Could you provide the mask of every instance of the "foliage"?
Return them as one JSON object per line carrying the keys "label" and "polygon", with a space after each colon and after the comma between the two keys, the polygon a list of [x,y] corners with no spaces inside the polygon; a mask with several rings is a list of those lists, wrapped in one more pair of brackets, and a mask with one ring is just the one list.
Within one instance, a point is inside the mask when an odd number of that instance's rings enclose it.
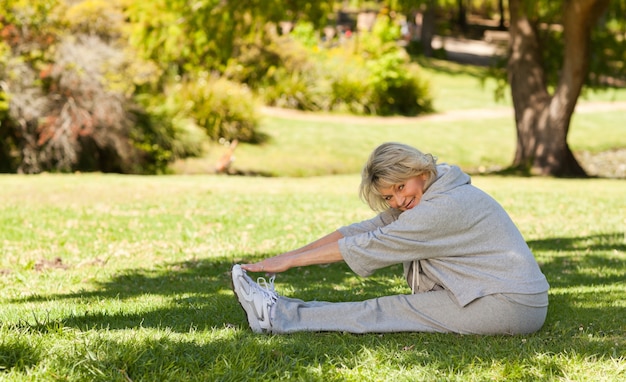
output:
{"label": "foliage", "polygon": [[[9,153],[13,151],[12,143],[9,137],[9,129],[5,122],[8,117],[9,106],[10,106],[8,95],[5,91],[5,86],[0,76],[0,172],[7,172],[16,167]],[[0,40],[0,73],[5,72],[6,63],[9,59],[10,55],[10,48],[4,41]]]}
{"label": "foliage", "polygon": [[318,25],[325,22],[327,13],[331,10],[332,1],[313,2],[302,0],[294,0],[287,2],[275,0],[253,0],[235,1],[203,0],[194,2],[192,6],[185,0],[162,0],[143,2],[125,0],[125,13],[130,20],[132,44],[140,48],[145,57],[160,63],[167,73],[171,67],[177,74],[193,73],[199,70],[222,71],[230,58],[239,55],[237,48],[249,39],[254,40],[264,33],[267,24],[288,20],[308,20]]}
{"label": "foliage", "polygon": [[400,114],[405,115],[415,115],[432,110],[428,87],[427,83],[420,78],[416,65],[405,65],[405,57],[398,52],[397,54],[388,54],[381,56],[377,61],[368,61],[368,66],[371,72],[372,100],[369,106],[376,111],[371,114],[386,115]]}
{"label": "foliage", "polygon": [[591,44],[593,51],[591,55],[590,70],[590,75],[586,84],[593,88],[598,89],[609,87],[623,87],[626,82],[626,23],[623,16],[626,12],[626,1],[611,1],[607,12],[602,19],[602,23],[592,31]]}
{"label": "foliage", "polygon": [[[0,89],[3,98],[8,104],[0,122],[0,136],[3,142],[0,156],[6,160],[3,170],[14,170],[23,164],[27,167],[37,166],[37,153],[29,149],[37,144],[35,136],[38,122],[46,105],[46,99],[41,88],[43,84],[38,72],[48,68],[54,57],[54,50],[49,47],[59,41],[59,34],[64,26],[59,13],[60,4],[55,1],[29,3],[25,1],[12,0],[4,2],[5,6],[0,9],[0,21],[3,52],[0,68]],[[18,155],[21,160],[15,160]]]}
{"label": "foliage", "polygon": [[[608,88],[621,87],[626,79],[626,38],[626,24],[622,16],[626,10],[626,1],[610,1],[608,9],[591,33],[589,73],[586,79],[584,92],[590,90],[604,90]],[[558,83],[563,64],[564,44],[562,21],[563,8],[569,4],[562,2],[538,2],[526,1],[524,10],[531,20],[537,31],[541,45],[542,64],[545,71],[545,77],[548,88],[553,89]],[[502,96],[507,86],[505,66],[506,62],[500,61],[498,65],[492,68],[489,76],[498,80],[500,85],[496,90],[496,96]]]}
{"label": "foliage", "polygon": [[289,59],[296,59],[306,62],[303,51],[301,55],[282,52],[285,49],[293,49],[294,45],[280,44],[274,27],[270,25],[267,28],[265,33],[256,35],[238,43],[238,55],[229,58],[223,72],[224,77],[232,81],[247,85],[252,89],[261,89],[267,84],[266,77],[271,76],[274,72],[284,66],[291,66]]}
{"label": "foliage", "polygon": [[[247,4],[208,0],[197,2],[191,7],[184,1],[158,1],[149,3],[129,1],[124,1],[126,15],[130,20],[129,29],[132,43],[144,57],[160,66],[161,72],[157,90],[163,93],[170,112],[178,118],[189,119],[205,130],[208,137],[213,140],[221,138],[254,141],[260,139],[255,132],[258,122],[255,98],[245,87],[225,79],[220,79],[218,74],[240,49],[244,55],[248,39],[263,39],[266,22],[289,14],[294,3],[279,7],[267,3],[251,1]],[[251,80],[259,75],[258,67],[264,67],[258,62],[247,66],[236,62],[234,66],[239,70],[237,78],[247,78]],[[249,54],[251,61],[260,59],[256,51]],[[270,6],[264,13],[260,7]],[[232,79],[235,75],[226,76]]]}
{"label": "foliage", "polygon": [[[407,57],[400,57],[400,50],[394,43],[400,33],[397,25],[385,25],[363,39],[364,48],[359,48],[366,59],[350,53],[351,46],[344,47],[347,53],[338,53],[338,48],[333,51],[321,51],[317,31],[330,8],[326,2],[307,3],[310,12],[295,11],[297,1],[280,7],[269,1],[247,4],[211,1],[198,2],[192,12],[182,1],[149,3],[133,2],[127,4],[126,13],[133,23],[133,43],[143,51],[147,57],[161,63],[164,74],[181,76],[182,88],[194,87],[190,83],[207,71],[221,73],[230,80],[241,82],[260,94],[268,104],[306,110],[338,110],[363,113],[399,114],[414,114],[430,110],[430,102],[426,84],[418,79],[414,70],[409,69]],[[295,22],[295,27],[289,36],[278,36],[276,23],[286,20]],[[390,56],[380,57],[380,62],[365,64],[373,58],[367,56],[381,48]],[[365,82],[361,84],[354,79],[360,73],[365,74]],[[220,120],[219,113],[209,119]],[[394,83],[390,85],[385,84],[391,79]],[[192,94],[183,90],[182,94]]]}
{"label": "foliage", "polygon": [[[28,147],[33,153],[37,152],[39,158],[37,166],[30,168],[22,166],[21,170],[28,173],[51,169],[70,171],[76,163],[81,168],[80,159],[83,153],[90,157],[96,152],[95,157],[107,164],[100,170],[109,171],[128,172],[127,164],[135,162],[130,144],[127,139],[127,132],[133,121],[128,109],[131,103],[124,90],[128,85],[122,82],[115,88],[116,84],[104,79],[124,71],[124,55],[95,36],[78,36],[75,41],[72,37],[65,38],[58,47],[54,62],[47,73],[43,74],[44,90],[49,105],[44,110],[37,127],[38,138],[36,147]],[[88,166],[85,170],[99,169],[99,166]],[[93,150],[86,150],[91,145]]]}
{"label": "foliage", "polygon": [[198,74],[198,78],[184,83],[174,84],[165,92],[170,95],[171,101],[179,105],[178,109],[183,113],[193,118],[200,127],[204,129],[207,135],[215,141],[223,138],[230,141],[235,139],[247,142],[256,141],[255,130],[258,123],[256,116],[256,99],[247,87],[218,76],[212,76],[205,72]]}
{"label": "foliage", "polygon": [[[288,36],[282,37],[276,36],[272,41],[275,46],[269,53],[273,56],[277,55],[276,65],[269,66],[266,73],[262,75],[262,83],[256,88],[266,104],[281,107],[308,110],[329,110],[328,94],[329,96],[328,82],[324,75],[324,70],[316,60],[317,45],[309,49],[304,45]],[[301,26],[296,26],[294,35],[304,39],[305,43],[311,41],[311,37],[305,35],[307,31],[314,35],[314,30],[305,24]],[[267,60],[271,62],[275,60]]]}
{"label": "foliage", "polygon": [[202,153],[202,144],[206,139],[206,134],[196,125],[194,120],[179,113],[177,109],[171,107],[163,97],[141,96],[136,98],[143,108],[135,110],[135,123],[129,133],[129,137],[134,146],[142,153],[142,166],[132,172],[155,174],[168,173],[168,166],[174,159],[198,156]]}
{"label": "foliage", "polygon": [[403,50],[397,46],[398,27],[390,22],[387,18],[383,17],[378,19],[372,32],[364,32],[343,42],[332,41],[320,42],[311,24],[297,24],[290,36],[276,38],[272,41],[279,47],[271,49],[273,58],[278,56],[278,60],[265,60],[279,63],[274,67],[269,67],[264,83],[259,89],[266,103],[282,107],[319,111],[338,111],[362,114],[389,115],[397,114],[406,115],[415,115],[433,110],[427,82],[421,79],[417,65],[410,64],[409,58]]}
{"label": "foliage", "polygon": [[383,14],[378,16],[371,32],[363,31],[358,37],[359,51],[366,61],[366,67],[370,74],[367,86],[371,88],[372,97],[370,101],[369,108],[373,110],[372,114],[385,115],[399,114],[404,115],[415,115],[425,112],[432,111],[431,98],[428,84],[420,75],[418,65],[410,65],[406,52],[398,47],[397,42],[400,37],[400,29],[393,19]]}
{"label": "foliage", "polygon": [[125,32],[125,25],[123,21],[124,15],[121,11],[121,0],[84,0],[75,3],[68,9],[65,17],[73,33],[92,35],[97,35],[106,40],[112,40],[123,37]]}
{"label": "foliage", "polygon": [[[387,9],[413,11],[423,3],[400,0],[377,2],[350,1],[349,5],[355,9],[381,9],[374,31],[354,33],[350,39],[322,41],[317,34],[320,29],[331,24],[338,2],[256,0],[234,1],[202,0],[191,3],[182,0],[130,1],[2,0],[0,17],[0,171],[89,170],[162,173],[168,163],[178,158],[200,153],[204,140],[235,137],[241,141],[258,142],[258,115],[251,92],[260,94],[271,105],[302,109],[385,115],[414,115],[432,110],[432,91],[420,68],[411,64],[397,44],[399,29]],[[590,85],[620,84],[624,77],[624,43],[614,37],[624,33],[623,1],[615,1],[593,37],[595,46],[602,47],[592,55]],[[558,21],[561,3],[528,2],[540,21],[550,24]],[[60,56],[62,50],[92,59],[79,61],[81,65],[70,65]],[[560,33],[553,28],[544,28],[544,42],[559,43]],[[280,22],[294,22],[295,28],[288,37],[278,33]],[[545,56],[545,65],[556,71],[559,65],[553,58],[558,47]],[[466,1],[475,8],[490,9],[496,2]],[[437,2],[447,13],[459,4],[454,0]],[[77,87],[67,86],[70,80],[76,81]]]}
{"label": "foliage", "polygon": [[[124,54],[94,35],[83,35],[65,36],[59,33],[55,38],[59,43],[52,45],[41,45],[52,53],[39,56],[18,56],[8,65],[6,90],[10,97],[9,119],[5,124],[15,130],[11,135],[15,146],[19,148],[21,158],[18,171],[28,173],[54,170],[67,171],[74,169],[113,171],[129,171],[128,164],[136,163],[134,154],[126,135],[132,120],[128,111],[129,103],[126,78],[117,78],[116,82],[112,77],[123,71],[125,64]],[[36,32],[30,24],[24,38]],[[38,74],[34,68],[40,68]],[[95,162],[96,166],[87,165]]]}
{"label": "foliage", "polygon": [[0,148],[0,158],[4,158],[2,170],[35,173],[43,171],[97,171],[132,173],[152,173],[165,171],[168,163],[177,158],[200,154],[201,143],[206,136],[193,131],[191,124],[177,125],[157,112],[153,117],[147,114],[137,101],[155,90],[154,85],[161,75],[157,67],[136,57],[133,50],[123,42],[125,22],[118,2],[89,0],[70,4],[42,1],[30,2],[10,1],[10,12],[3,13],[2,46],[8,46],[0,63],[1,94],[7,105],[4,112],[0,111],[0,136],[3,142]]}

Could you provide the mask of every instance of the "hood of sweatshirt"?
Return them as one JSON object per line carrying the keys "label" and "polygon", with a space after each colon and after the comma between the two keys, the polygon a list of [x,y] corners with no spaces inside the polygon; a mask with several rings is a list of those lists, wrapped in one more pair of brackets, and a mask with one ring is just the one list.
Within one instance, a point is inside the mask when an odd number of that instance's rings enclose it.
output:
{"label": "hood of sweatshirt", "polygon": [[447,192],[460,186],[471,184],[471,177],[465,173],[457,166],[445,164],[437,164],[437,179],[428,187],[424,193],[423,199],[428,199],[437,195],[438,194]]}

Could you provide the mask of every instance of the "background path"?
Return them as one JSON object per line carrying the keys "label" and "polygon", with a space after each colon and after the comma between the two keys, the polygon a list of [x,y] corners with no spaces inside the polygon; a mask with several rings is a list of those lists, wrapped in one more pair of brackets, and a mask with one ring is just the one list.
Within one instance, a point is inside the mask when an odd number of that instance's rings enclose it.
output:
{"label": "background path", "polygon": [[[294,119],[318,121],[326,121],[352,123],[354,124],[363,123],[415,123],[421,121],[458,121],[478,118],[484,119],[510,117],[514,117],[513,107],[503,107],[492,108],[456,110],[413,117],[395,116],[388,117],[374,116],[361,116],[301,111],[297,110],[268,107],[262,107],[261,111],[263,115]],[[579,102],[574,113],[591,113],[623,110],[626,112],[626,101]],[[626,126],[626,113],[625,114],[623,124]]]}

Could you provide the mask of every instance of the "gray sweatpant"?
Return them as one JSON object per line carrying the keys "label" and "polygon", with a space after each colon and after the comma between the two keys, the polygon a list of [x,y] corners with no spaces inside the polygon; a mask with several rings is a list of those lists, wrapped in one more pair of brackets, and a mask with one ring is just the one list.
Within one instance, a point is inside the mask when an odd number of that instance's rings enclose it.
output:
{"label": "gray sweatpant", "polygon": [[414,332],[451,332],[465,334],[523,334],[535,332],[541,328],[546,318],[548,301],[547,292],[533,295],[505,294],[490,295],[477,299],[463,308],[456,303],[449,291],[440,290],[406,295],[393,295],[357,302],[309,302],[280,296],[273,308],[271,332],[277,334],[304,331],[340,331],[354,333]]}

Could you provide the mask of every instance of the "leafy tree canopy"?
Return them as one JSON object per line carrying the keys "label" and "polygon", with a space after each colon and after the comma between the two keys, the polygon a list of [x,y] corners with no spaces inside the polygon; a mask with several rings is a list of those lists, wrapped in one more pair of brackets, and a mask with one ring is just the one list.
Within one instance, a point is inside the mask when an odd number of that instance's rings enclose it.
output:
{"label": "leafy tree canopy", "polygon": [[131,43],[142,49],[146,57],[161,63],[165,69],[173,70],[178,74],[193,72],[199,69],[222,71],[228,59],[234,55],[238,42],[256,38],[259,34],[263,34],[268,23],[303,20],[309,21],[318,27],[325,24],[333,6],[333,1],[273,0],[243,0],[239,1],[203,0],[192,2],[185,0],[165,0],[143,1],[125,0],[126,13],[131,23]]}

